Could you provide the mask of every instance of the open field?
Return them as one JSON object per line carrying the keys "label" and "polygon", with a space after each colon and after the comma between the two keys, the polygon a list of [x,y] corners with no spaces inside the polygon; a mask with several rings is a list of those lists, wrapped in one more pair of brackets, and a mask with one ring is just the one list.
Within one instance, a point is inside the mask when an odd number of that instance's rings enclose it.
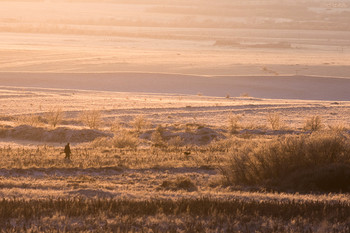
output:
{"label": "open field", "polygon": [[[95,229],[126,232],[131,230],[176,231],[259,231],[348,231],[349,193],[331,193],[320,191],[296,193],[290,188],[275,192],[274,187],[261,185],[226,184],[227,174],[222,169],[229,165],[234,157],[247,148],[254,147],[295,135],[309,137],[310,129],[304,129],[306,120],[315,115],[322,117],[323,131],[341,132],[349,140],[349,101],[331,101],[266,99],[250,97],[213,97],[197,95],[136,93],[17,87],[1,87],[1,126],[0,197],[4,199],[1,207],[2,229],[29,229],[37,231],[59,230],[64,231]],[[81,120],[81,113],[97,109],[101,116],[98,130],[89,129]],[[53,109],[61,109],[63,116],[56,129],[49,125],[47,115]],[[66,160],[62,154],[64,143],[72,141],[72,160]],[[272,112],[281,116],[279,129],[273,129],[268,119]],[[141,116],[146,122],[138,132],[134,120]],[[5,214],[8,208],[16,212],[12,215]],[[237,121],[230,125],[230,119],[240,116]],[[116,141],[126,136],[125,141]]]}
{"label": "open field", "polygon": [[[284,0],[239,1],[233,0],[26,0],[0,0],[0,232],[11,232],[321,232],[350,232],[350,2],[343,0]],[[67,142],[71,143],[72,157],[66,159],[63,150]]]}

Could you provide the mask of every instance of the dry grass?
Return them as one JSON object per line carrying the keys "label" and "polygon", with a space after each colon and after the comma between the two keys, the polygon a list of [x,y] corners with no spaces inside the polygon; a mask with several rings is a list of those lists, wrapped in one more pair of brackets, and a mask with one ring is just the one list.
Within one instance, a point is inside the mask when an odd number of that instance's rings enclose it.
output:
{"label": "dry grass", "polygon": [[[0,229],[4,231],[34,231],[41,232],[56,231],[84,231],[143,232],[147,231],[172,232],[180,231],[191,232],[218,232],[252,231],[269,232],[274,231],[285,232],[332,231],[345,232],[349,230],[347,222],[349,206],[348,202],[336,201],[313,201],[306,198],[298,201],[286,199],[253,199],[248,193],[243,199],[227,198],[199,198],[204,189],[211,189],[207,178],[200,181],[198,176],[209,168],[221,167],[230,163],[230,154],[246,153],[261,161],[259,182],[270,175],[283,175],[282,171],[294,166],[286,167],[284,159],[291,159],[298,162],[295,166],[309,165],[315,163],[309,159],[316,157],[318,162],[326,165],[347,160],[348,140],[339,134],[320,132],[311,135],[285,137],[282,141],[276,137],[272,140],[264,137],[252,139],[244,139],[234,136],[228,139],[214,142],[206,146],[184,148],[160,147],[144,149],[128,145],[124,140],[121,144],[126,149],[119,149],[113,143],[116,138],[123,139],[121,135],[115,138],[104,138],[91,144],[101,143],[93,149],[86,145],[82,147],[73,147],[73,160],[67,163],[54,147],[45,146],[34,148],[0,148],[0,156],[5,159],[0,161],[2,172],[24,174],[51,173],[55,176],[50,183],[59,178],[57,185],[50,184],[51,189],[60,189],[62,184],[67,189],[67,185],[77,192],[92,190],[97,193],[107,193],[115,189],[124,189],[146,179],[143,169],[151,169],[160,173],[152,175],[153,181],[147,181],[154,185],[150,198],[139,200],[128,198],[123,199],[79,198],[44,198],[23,200],[19,198],[13,199],[7,198],[0,201]],[[27,191],[41,189],[48,191],[43,182],[20,179],[5,178],[0,187],[13,192],[27,186]],[[171,177],[169,171],[177,167],[181,169],[203,168],[194,175],[187,176],[174,173]],[[254,171],[253,164],[245,159],[241,173]],[[184,192],[194,196],[190,198],[171,198]],[[221,190],[221,186],[216,184],[210,193],[215,196]],[[332,171],[322,168],[316,172],[332,176]],[[155,198],[164,192],[168,194],[169,199]],[[128,130],[125,137],[135,137],[136,133]],[[120,181],[120,187],[115,182],[126,175],[130,178]],[[334,168],[348,174],[345,167],[338,167]],[[288,177],[291,183],[300,177]],[[62,176],[56,177],[59,173],[66,174],[66,178]],[[128,169],[141,169],[138,176],[135,170]],[[190,155],[184,154],[185,150],[190,151]],[[299,159],[306,155],[305,161]],[[108,173],[120,175],[108,176]],[[48,179],[47,175],[39,179]],[[162,133],[161,126],[157,132]],[[336,180],[329,180],[330,184]],[[136,190],[143,186],[136,186]],[[342,160],[339,154],[343,155]]]}
{"label": "dry grass", "polygon": [[188,177],[180,176],[182,177],[178,177],[174,180],[164,180],[161,185],[160,187],[161,189],[170,190],[185,190],[190,192],[198,190],[197,189],[197,187],[195,183]]}
{"label": "dry grass", "polygon": [[176,147],[174,148],[178,149],[183,146],[184,146],[185,142],[184,143],[184,139],[183,139],[179,136],[175,136],[177,137],[172,137],[172,138],[167,141],[169,142],[167,142],[169,147]]}
{"label": "dry grass", "polygon": [[166,145],[166,143],[164,139],[164,128],[160,125],[159,125],[152,134],[151,136],[151,140],[153,144],[153,146],[158,147],[165,147]]}
{"label": "dry grass", "polygon": [[28,125],[34,127],[44,126],[43,125],[43,120],[40,116],[32,114],[28,114],[30,115],[25,115],[19,116],[15,118],[15,125],[19,126],[22,125]]}
{"label": "dry grass", "polygon": [[87,111],[83,111],[80,116],[81,120],[83,123],[83,124],[87,126],[91,129],[97,129],[101,126],[102,122],[102,118],[101,111],[97,110],[91,110]]}
{"label": "dry grass", "polygon": [[297,202],[291,201],[277,202],[272,200],[266,201],[218,200],[203,197],[196,199],[162,200],[143,200],[137,201],[131,200],[95,199],[59,199],[35,200],[5,199],[0,201],[0,229],[4,231],[38,232],[59,231],[77,232],[86,231],[121,232],[176,232],[180,231],[189,232],[289,232],[346,232],[350,230],[347,223],[348,217],[349,204],[338,202],[329,203],[308,201],[304,202]]}
{"label": "dry grass", "polygon": [[[215,152],[209,153],[209,147],[206,149],[201,149],[197,147],[181,148],[168,147],[164,148],[137,149],[137,145],[141,142],[132,134],[126,133],[123,135],[112,138],[101,138],[97,139],[89,145],[77,147],[72,146],[72,160],[68,163],[63,159],[64,155],[59,153],[63,152],[63,148],[58,148],[47,146],[40,146],[33,148],[26,148],[0,147],[0,156],[5,159],[0,160],[0,168],[9,169],[51,168],[77,168],[81,169],[97,167],[108,167],[119,166],[136,169],[142,169],[158,167],[194,167],[207,166],[216,167],[223,164],[228,159],[226,155],[219,152]],[[186,156],[183,152],[188,150],[192,151],[191,156]]]}
{"label": "dry grass", "polygon": [[241,124],[240,126],[240,121],[242,117],[243,116],[237,115],[230,115],[228,119],[228,130],[230,134],[234,134],[238,133],[239,128],[240,130]]}
{"label": "dry grass", "polygon": [[123,131],[117,135],[112,139],[112,145],[117,148],[123,148],[136,149],[139,143],[139,141],[138,137],[130,132],[125,130],[126,131]]}
{"label": "dry grass", "polygon": [[[106,97],[100,99],[100,106],[107,101],[100,121],[106,136],[84,144],[72,145],[72,160],[64,160],[63,146],[0,146],[0,200],[0,231],[36,231],[40,232],[59,231],[148,232],[295,232],[312,231],[329,232],[349,232],[347,212],[349,208],[348,188],[350,174],[348,133],[344,124],[335,126],[335,115],[347,123],[347,106],[323,104],[307,103],[271,103],[264,100],[253,100],[249,98],[233,98],[211,99],[204,96],[179,99],[182,104],[176,105],[170,101],[175,97],[152,97],[122,98],[122,105],[114,104],[120,100],[105,92]],[[63,123],[67,128],[43,129],[43,135],[80,131],[82,126],[77,117],[81,107],[68,108],[63,105],[67,116]],[[331,126],[329,131],[316,130],[312,133],[300,131],[304,119],[314,114],[321,115],[324,123]],[[11,122],[14,116],[1,117],[0,135],[11,140],[13,132],[23,135]],[[290,131],[282,131],[280,114],[270,114],[271,131],[266,123],[265,113],[276,111],[289,117],[283,120],[290,126]],[[197,144],[195,139],[210,137],[208,144]],[[91,134],[98,131],[84,129],[80,135]],[[22,127],[35,134],[35,127]],[[46,116],[41,109],[34,114]],[[102,118],[117,120],[104,123]],[[48,123],[47,119],[38,118],[41,123]],[[300,109],[306,109],[303,116],[298,113]],[[67,100],[82,94],[67,96]],[[136,114],[146,114],[135,119]],[[150,126],[149,121],[153,122],[157,127]],[[313,120],[309,132],[317,120]],[[298,112],[289,118],[291,112]],[[82,100],[90,100],[86,95]],[[279,193],[286,190],[292,193]],[[91,104],[86,109],[94,108]]]}
{"label": "dry grass", "polygon": [[131,123],[135,130],[139,133],[143,130],[149,128],[151,124],[144,116],[140,115],[141,116],[136,116],[132,122]]}
{"label": "dry grass", "polygon": [[114,133],[116,133],[122,129],[121,121],[117,118],[116,118],[111,122],[110,127],[110,131]]}

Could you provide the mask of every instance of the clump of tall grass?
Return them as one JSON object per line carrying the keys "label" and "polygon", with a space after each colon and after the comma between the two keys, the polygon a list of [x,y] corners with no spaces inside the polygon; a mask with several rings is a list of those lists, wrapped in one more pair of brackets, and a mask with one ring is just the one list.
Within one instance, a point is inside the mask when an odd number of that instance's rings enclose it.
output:
{"label": "clump of tall grass", "polygon": [[5,126],[0,124],[0,137],[6,137],[8,131]]}
{"label": "clump of tall grass", "polygon": [[316,131],[322,129],[324,126],[322,122],[322,118],[319,116],[313,116],[311,117],[305,121],[304,130],[309,131]]}
{"label": "clump of tall grass", "polygon": [[[350,164],[350,145],[349,138],[343,134],[331,132],[321,132],[308,135],[295,136],[291,135],[275,139],[271,141],[252,146],[234,153],[228,166],[222,169],[225,183],[228,184],[252,185],[271,184],[282,185],[285,180],[290,176],[298,172],[314,170],[326,166],[332,166],[335,164]],[[350,187],[339,187],[339,190],[350,190]]]}
{"label": "clump of tall grass", "polygon": [[185,143],[183,138],[179,136],[175,136],[175,137],[170,138],[167,143],[168,143],[168,146],[173,147],[177,149],[180,147],[184,146],[185,144]]}
{"label": "clump of tall grass", "polygon": [[123,130],[114,136],[113,138],[103,137],[98,138],[91,142],[91,146],[94,148],[104,148],[102,147],[111,148],[121,148],[136,149],[139,143],[139,138],[131,132],[129,131]]}
{"label": "clump of tall grass", "polygon": [[342,132],[347,130],[347,126],[346,128],[345,124],[341,123],[338,123],[334,124],[328,125],[328,128],[333,131],[338,132]]}
{"label": "clump of tall grass", "polygon": [[134,128],[136,131],[136,132],[140,133],[143,129],[145,129],[149,128],[151,124],[144,116],[140,115],[141,116],[136,116],[131,123]]}
{"label": "clump of tall grass", "polygon": [[93,148],[101,148],[103,147],[110,148],[112,147],[112,143],[111,138],[105,137],[101,137],[97,138],[93,141],[90,143]]}
{"label": "clump of tall grass", "polygon": [[230,134],[234,134],[238,133],[238,129],[239,130],[241,126],[240,125],[240,121],[242,117],[239,115],[230,115],[228,119],[228,130]]}
{"label": "clump of tall grass", "polygon": [[115,118],[110,124],[110,131],[115,133],[119,132],[122,128],[122,126],[120,120],[117,118]]}
{"label": "clump of tall grass", "polygon": [[113,137],[112,142],[112,146],[118,148],[123,148],[136,149],[139,144],[139,138],[135,135],[128,131],[125,130],[121,132]]}
{"label": "clump of tall grass", "polygon": [[173,180],[164,180],[160,186],[161,189],[177,191],[179,190],[183,190],[191,192],[197,190],[197,186],[196,185],[189,177],[180,176]]}
{"label": "clump of tall grass", "polygon": [[159,125],[152,134],[151,137],[151,139],[153,146],[158,147],[165,147],[166,145],[166,143],[164,139],[164,133],[165,129],[160,125]]}

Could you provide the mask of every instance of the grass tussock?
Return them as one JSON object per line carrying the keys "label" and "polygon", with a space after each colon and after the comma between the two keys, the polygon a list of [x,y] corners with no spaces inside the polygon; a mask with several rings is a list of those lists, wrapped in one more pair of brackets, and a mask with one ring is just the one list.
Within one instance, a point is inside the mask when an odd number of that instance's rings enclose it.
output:
{"label": "grass tussock", "polygon": [[139,144],[139,138],[131,132],[126,130],[122,130],[124,131],[121,131],[112,138],[108,137],[102,137],[98,138],[91,142],[91,146],[94,148],[119,148],[136,149]]}
{"label": "grass tussock", "polygon": [[144,116],[140,115],[138,116],[136,116],[131,123],[136,132],[140,133],[143,130],[149,128],[151,124]]}
{"label": "grass tussock", "polygon": [[197,191],[197,187],[195,183],[188,177],[180,176],[181,177],[177,177],[176,180],[167,180],[163,181],[160,187],[162,189],[175,191],[184,190],[189,192],[196,191]]}
{"label": "grass tussock", "polygon": [[165,129],[160,125],[159,125],[152,134],[151,137],[152,145],[155,147],[166,147],[166,141],[164,139],[164,133]]}
{"label": "grass tussock", "polygon": [[[292,189],[298,189],[303,188],[303,191],[350,191],[350,178],[349,173],[344,166],[350,165],[350,145],[349,138],[343,134],[331,132],[320,132],[309,135],[293,136],[289,135],[256,145],[248,146],[232,155],[231,160],[228,166],[222,169],[226,184],[256,185],[273,185],[279,187],[288,187]],[[345,181],[338,182],[336,187],[318,186],[314,184],[317,180],[322,181],[317,176],[312,179],[306,175],[310,173],[322,175],[322,170],[326,171],[330,169],[335,171],[326,173],[335,177],[327,179],[333,180],[342,174]],[[342,169],[331,169],[331,167],[339,167],[338,163],[343,165]],[[304,178],[295,174],[305,174]],[[298,177],[298,179],[293,178],[291,177]]]}
{"label": "grass tussock", "polygon": [[240,121],[242,117],[243,116],[237,115],[230,115],[228,119],[228,130],[230,134],[234,134],[238,133],[239,129],[241,128]]}
{"label": "grass tussock", "polygon": [[123,148],[136,149],[139,144],[139,138],[135,135],[128,131],[122,131],[112,139],[112,143],[113,147],[119,148]]}

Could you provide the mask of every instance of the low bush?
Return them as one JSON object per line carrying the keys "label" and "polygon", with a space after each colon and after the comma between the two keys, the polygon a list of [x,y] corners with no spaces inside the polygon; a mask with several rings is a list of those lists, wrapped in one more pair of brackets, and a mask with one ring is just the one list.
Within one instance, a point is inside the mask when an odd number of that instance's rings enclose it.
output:
{"label": "low bush", "polygon": [[130,132],[125,130],[117,134],[112,138],[113,137],[100,137],[91,142],[91,146],[94,148],[121,148],[136,149],[139,143],[139,138]]}
{"label": "low bush", "polygon": [[179,136],[175,136],[175,137],[170,138],[167,143],[168,143],[168,146],[172,147],[177,148],[181,147],[185,145],[184,139]]}
{"label": "low bush", "polygon": [[304,130],[309,131],[315,131],[319,130],[323,128],[322,119],[320,116],[313,116],[311,117],[305,121]]}
{"label": "low bush", "polygon": [[89,110],[81,113],[80,117],[83,124],[87,126],[91,129],[99,129],[99,128],[102,123],[101,112],[98,110]]}
{"label": "low bush", "polygon": [[50,109],[45,115],[45,118],[50,126],[53,128],[56,128],[57,125],[60,124],[63,119],[64,114],[61,108],[56,108],[58,107]]}
{"label": "low bush", "polygon": [[140,116],[135,117],[133,121],[132,120],[132,125],[136,131],[136,132],[140,133],[143,129],[147,129],[150,125],[150,123],[144,116],[140,115]]}
{"label": "low bush", "polygon": [[270,113],[267,115],[267,119],[271,126],[272,130],[280,130],[280,129],[282,126],[280,115],[279,113]]}
{"label": "low bush", "polygon": [[239,130],[241,126],[240,125],[241,116],[239,115],[230,115],[228,121],[228,130],[230,134],[234,134],[238,133],[238,129]]}
{"label": "low bush", "polygon": [[115,136],[114,137],[112,140],[112,146],[118,148],[123,148],[136,149],[139,143],[139,141],[138,137],[137,137],[130,132],[128,131],[122,131],[122,132]]}
{"label": "low bush", "polygon": [[152,145],[156,147],[165,147],[166,145],[165,141],[164,140],[164,135],[163,137],[165,129],[160,125],[159,125],[152,134],[151,137]]}
{"label": "low bush", "polygon": [[[306,174],[310,171],[315,171],[328,166],[334,166],[334,164],[350,164],[350,146],[349,139],[343,134],[331,132],[322,132],[309,135],[293,136],[290,135],[257,145],[239,151],[233,154],[230,162],[228,166],[222,168],[222,172],[224,176],[224,181],[226,184],[253,185],[289,186],[285,183],[291,175],[295,176],[295,173]],[[348,187],[338,187],[338,190],[347,190]],[[298,188],[298,184],[295,183],[291,188]],[[309,191],[315,190],[310,185]],[[338,175],[335,173],[328,173],[331,175]],[[333,192],[333,189],[328,190]]]}

